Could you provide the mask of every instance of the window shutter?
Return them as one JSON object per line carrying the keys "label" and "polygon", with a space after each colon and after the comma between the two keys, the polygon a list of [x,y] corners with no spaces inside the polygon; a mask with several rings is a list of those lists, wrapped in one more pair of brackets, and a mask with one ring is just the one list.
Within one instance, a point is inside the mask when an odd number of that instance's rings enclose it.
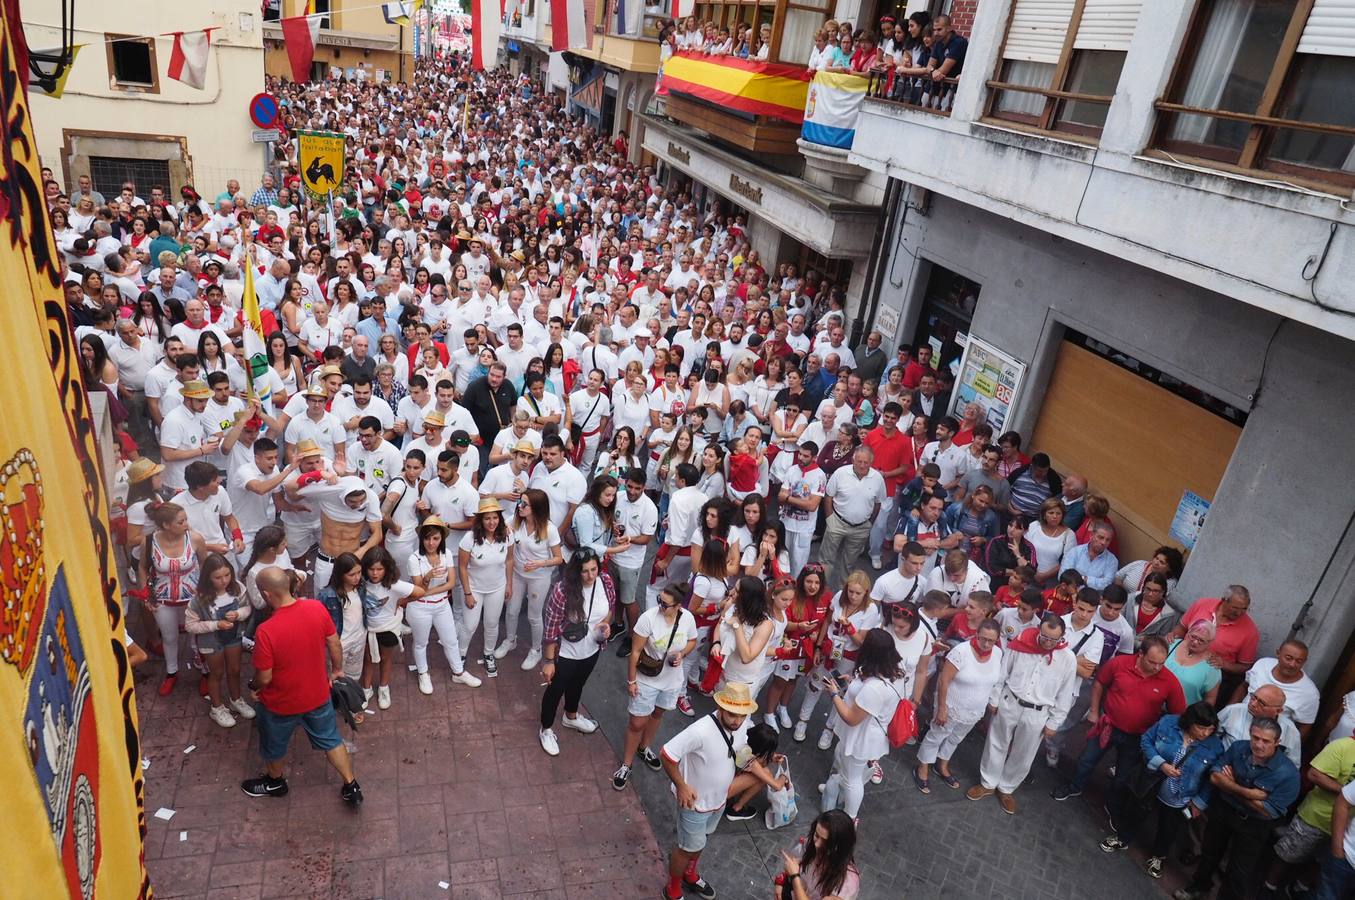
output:
{"label": "window shutter", "polygon": [[1315,0],[1297,49],[1299,53],[1351,57],[1355,57],[1355,0]]}
{"label": "window shutter", "polygon": [[1016,0],[1003,53],[1004,59],[1029,61],[1054,65],[1058,63],[1076,0]]}
{"label": "window shutter", "polygon": [[1087,0],[1074,44],[1075,49],[1123,51],[1127,52],[1141,12],[1142,0]]}

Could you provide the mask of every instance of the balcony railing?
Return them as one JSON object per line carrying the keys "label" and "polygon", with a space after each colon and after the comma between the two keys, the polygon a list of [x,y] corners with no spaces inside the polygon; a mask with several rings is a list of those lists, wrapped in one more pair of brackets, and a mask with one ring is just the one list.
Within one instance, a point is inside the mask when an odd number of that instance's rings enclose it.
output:
{"label": "balcony railing", "polygon": [[939,81],[925,76],[899,76],[892,70],[875,70],[870,73],[870,82],[867,93],[870,97],[906,107],[948,117],[959,82],[957,78],[945,78]]}

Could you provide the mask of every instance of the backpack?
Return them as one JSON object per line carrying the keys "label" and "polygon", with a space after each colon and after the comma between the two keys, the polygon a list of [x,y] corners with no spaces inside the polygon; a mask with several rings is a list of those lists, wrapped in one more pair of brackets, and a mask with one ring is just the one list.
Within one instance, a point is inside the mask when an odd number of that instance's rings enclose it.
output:
{"label": "backpack", "polygon": [[901,696],[892,683],[888,684],[900,699],[887,726],[879,717],[872,717],[882,727],[892,748],[899,748],[905,745],[918,734],[916,714],[916,708],[912,701]]}

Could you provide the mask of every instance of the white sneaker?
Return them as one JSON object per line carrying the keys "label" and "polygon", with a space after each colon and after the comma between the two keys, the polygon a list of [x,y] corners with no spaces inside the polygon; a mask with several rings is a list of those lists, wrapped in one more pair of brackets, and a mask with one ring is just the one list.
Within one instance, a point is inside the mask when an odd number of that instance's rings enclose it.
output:
{"label": "white sneaker", "polygon": [[835,737],[834,733],[831,729],[825,728],[818,739],[817,746],[819,750],[828,750],[831,746]]}
{"label": "white sneaker", "polygon": [[521,670],[532,670],[539,664],[542,658],[542,654],[540,650],[535,648],[530,650],[521,664]]}
{"label": "white sneaker", "polygon": [[234,711],[235,715],[246,720],[255,718],[256,714],[252,707],[242,697],[230,700],[230,706]]}
{"label": "white sneaker", "polygon": [[765,723],[775,731],[779,733],[780,729],[776,716],[771,713],[766,713],[763,717]]}
{"label": "white sneaker", "polygon": [[871,564],[874,569],[878,570],[883,568],[883,561],[881,556],[871,556],[870,559]]}
{"label": "white sneaker", "polygon": [[539,732],[539,740],[543,750],[549,755],[554,756],[558,756],[560,752],[557,737],[552,729],[544,729]]}
{"label": "white sneaker", "polygon": [[481,686],[482,680],[472,674],[468,670],[464,670],[460,673],[456,673],[451,677],[453,682],[462,684],[468,687],[475,688]]}
{"label": "white sneaker", "polygon": [[498,648],[494,651],[493,655],[495,659],[503,659],[516,648],[517,644],[516,639],[506,639],[499,644]]}
{"label": "white sneaker", "polygon": [[597,723],[580,714],[572,719],[567,716],[562,716],[562,726],[568,728],[587,734],[592,733],[597,730]]}
{"label": "white sneaker", "polygon": [[807,723],[803,721],[799,721],[794,725],[793,740],[797,742],[802,742],[806,739],[807,731]]}
{"label": "white sneaker", "polygon": [[237,721],[226,706],[215,706],[210,709],[209,716],[214,722],[224,728],[228,728],[233,727]]}
{"label": "white sneaker", "polygon": [[391,705],[390,692],[389,686],[382,685],[377,688],[378,708],[382,710],[388,709]]}
{"label": "white sneaker", "polygon": [[374,694],[374,690],[369,687],[363,687],[364,697],[364,702],[369,703],[372,698]]}
{"label": "white sneaker", "polygon": [[421,693],[428,695],[433,693],[433,688],[430,675],[426,672],[422,672],[418,674],[418,688]]}
{"label": "white sneaker", "polygon": [[884,779],[884,774],[880,764],[877,760],[871,765],[869,782],[877,785],[882,783]]}
{"label": "white sneaker", "polygon": [[778,706],[776,712],[779,722],[781,728],[786,729],[792,728],[793,723],[786,706]]}

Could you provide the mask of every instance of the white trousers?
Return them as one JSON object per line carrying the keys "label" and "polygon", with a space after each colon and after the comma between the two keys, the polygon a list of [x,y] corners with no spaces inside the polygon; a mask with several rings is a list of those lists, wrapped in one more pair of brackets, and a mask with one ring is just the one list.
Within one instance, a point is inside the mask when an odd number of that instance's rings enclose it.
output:
{"label": "white trousers", "polygon": [[405,580],[412,580],[412,574],[410,570],[410,559],[417,547],[417,535],[412,533],[407,537],[403,535],[385,538],[385,547],[395,560],[401,578]]}
{"label": "white trousers", "polygon": [[453,673],[460,674],[464,668],[458,638],[456,623],[450,604],[445,597],[439,602],[412,601],[405,608],[405,619],[412,629],[412,656],[418,672],[422,674],[428,671],[427,653],[431,632],[435,629],[448,663]]}
{"label": "white trousers", "polygon": [[471,590],[474,601],[474,606],[463,605],[457,622],[458,642],[464,653],[469,656],[471,638],[479,628],[482,618],[484,623],[484,655],[492,655],[497,645],[501,620],[505,604],[505,591],[501,588],[495,591],[486,592]]}
{"label": "white trousers", "polygon": [[793,576],[801,571],[809,560],[809,556],[814,535],[812,529],[807,532],[797,532],[786,529],[785,536],[790,572],[786,574]]}
{"label": "white trousers", "polygon": [[162,602],[154,611],[154,617],[160,631],[164,648],[165,668],[166,675],[175,675],[179,668],[180,644],[179,646],[180,632],[185,620],[186,605],[172,605]]}
{"label": "white trousers", "polygon": [[[828,676],[829,668],[822,660],[809,672],[804,680],[806,689],[797,718],[801,722],[808,722],[811,717],[823,691],[821,683]],[[844,657],[835,661],[829,661],[832,671],[842,675],[851,673],[855,667],[855,661]],[[830,728],[837,719],[836,710],[830,711],[825,728]]]}
{"label": "white trousers", "polygon": [[711,640],[712,627],[698,627],[697,645],[692,652],[683,658],[684,680],[679,692],[679,697],[687,697],[689,692],[688,683],[700,684],[705,666],[702,664],[708,662]]}
{"label": "white trousers", "polygon": [[328,586],[333,574],[333,562],[318,553],[314,559],[314,579],[313,583],[315,593],[318,594],[323,588]]}
{"label": "white trousers", "polygon": [[980,766],[980,775],[983,786],[1007,794],[1013,793],[1024,780],[1040,747],[1043,733],[1049,716],[1048,710],[1035,710],[1021,707],[1011,692],[1004,689],[996,714],[990,722],[986,743]]}
{"label": "white trousers", "polygon": [[879,556],[884,557],[888,554],[881,547],[889,547],[888,553],[892,553],[892,544],[896,523],[896,498],[891,495],[883,502],[872,526],[868,542],[867,552],[870,557]]}
{"label": "white trousers", "polygon": [[508,599],[505,626],[507,639],[516,640],[519,628],[520,618],[525,602],[527,617],[531,634],[531,649],[539,652],[542,646],[544,629],[543,616],[544,604],[551,585],[551,570],[547,569],[525,574],[515,570],[511,595]]}
{"label": "white trousers", "polygon": [[843,752],[841,744],[839,744],[836,752],[832,771],[826,783],[820,809],[825,812],[839,808],[853,818],[857,817],[864,794],[864,789],[869,761],[852,757]]}
{"label": "white trousers", "polygon": [[927,733],[920,743],[917,756],[919,762],[930,765],[940,759],[949,761],[958,747],[972,730],[979,720],[961,721],[952,715],[944,725],[938,724],[934,719]]}

